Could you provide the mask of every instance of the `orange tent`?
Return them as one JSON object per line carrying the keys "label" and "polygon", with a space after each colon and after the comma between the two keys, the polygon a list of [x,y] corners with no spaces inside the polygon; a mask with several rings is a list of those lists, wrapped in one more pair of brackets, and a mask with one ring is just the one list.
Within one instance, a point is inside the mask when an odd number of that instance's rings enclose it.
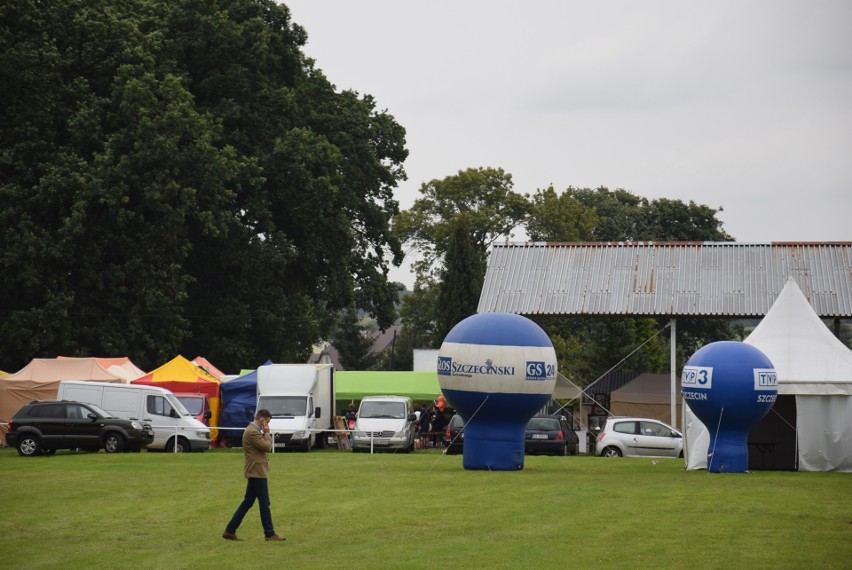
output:
{"label": "orange tent", "polygon": [[[144,371],[140,369],[131,361],[129,357],[94,357],[95,361],[108,371],[114,375],[123,378],[128,382],[146,375]],[[75,357],[58,356],[57,359],[62,360],[73,360]]]}
{"label": "orange tent", "polygon": [[[210,426],[218,426],[220,411],[220,396],[219,389],[220,381],[215,377],[182,356],[178,355],[177,357],[146,375],[131,382],[133,384],[149,385],[162,387],[174,392],[189,392],[205,394],[209,398],[211,414]],[[211,441],[215,441],[218,436],[218,430],[211,429]]]}
{"label": "orange tent", "polygon": [[210,374],[220,380],[225,374],[205,358],[201,356],[197,356],[196,358],[192,360],[193,364],[201,368]]}

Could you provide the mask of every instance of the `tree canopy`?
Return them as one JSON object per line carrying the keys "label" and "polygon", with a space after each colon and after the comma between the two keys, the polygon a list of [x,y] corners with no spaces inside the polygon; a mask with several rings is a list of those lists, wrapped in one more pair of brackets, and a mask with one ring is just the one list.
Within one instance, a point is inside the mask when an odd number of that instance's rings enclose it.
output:
{"label": "tree canopy", "polygon": [[475,250],[467,215],[461,214],[453,223],[453,230],[449,238],[436,306],[437,333],[442,340],[457,323],[476,312],[486,269],[485,259]]}
{"label": "tree canopy", "polygon": [[559,242],[582,241],[591,241],[595,239],[594,230],[601,221],[594,208],[583,204],[573,196],[573,189],[569,188],[559,195],[551,185],[547,189],[537,191],[531,198],[530,213],[526,221],[526,227],[529,238],[533,241],[554,241]]}
{"label": "tree canopy", "polygon": [[498,168],[470,168],[439,180],[435,179],[423,184],[420,189],[422,197],[417,199],[409,210],[402,211],[393,219],[394,230],[401,240],[413,246],[422,256],[422,261],[416,268],[419,275],[431,275],[441,265],[458,217],[465,216],[473,249],[483,262],[482,271],[489,247],[496,239],[508,235],[523,222],[527,215],[529,205],[525,196],[512,191],[513,184],[511,175]]}
{"label": "tree canopy", "polygon": [[404,129],[369,96],[336,89],[301,51],[307,32],[291,21],[289,9],[270,0],[199,1],[161,0],[32,2],[15,0],[0,5],[0,83],[4,86],[0,108],[3,134],[0,144],[0,252],[5,274],[0,283],[0,363],[22,364],[34,356],[75,355],[132,355],[143,368],[156,365],[180,352],[206,355],[227,369],[265,361],[305,359],[312,343],[333,331],[338,312],[354,303],[375,315],[381,327],[393,323],[396,287],[387,280],[388,263],[401,260],[400,242],[390,230],[390,220],[399,210],[392,191],[405,176],[402,165],[407,155]]}
{"label": "tree canopy", "polygon": [[691,201],[687,204],[679,200],[665,199],[648,200],[623,189],[610,190],[604,187],[594,189],[569,187],[565,192],[586,208],[592,209],[597,217],[592,233],[594,241],[733,241],[732,237],[722,229],[722,222],[715,216],[720,210]]}

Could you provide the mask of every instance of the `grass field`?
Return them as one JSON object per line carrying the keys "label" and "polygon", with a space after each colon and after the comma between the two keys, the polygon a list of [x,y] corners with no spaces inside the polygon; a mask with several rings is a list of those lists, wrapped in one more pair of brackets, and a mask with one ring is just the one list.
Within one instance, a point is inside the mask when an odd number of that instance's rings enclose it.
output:
{"label": "grass field", "polygon": [[201,454],[133,453],[116,455],[61,452],[52,457],[20,458],[12,448],[0,450],[2,522],[0,561],[1,568],[268,568],[690,568],[852,568],[852,474],[760,471],[746,474],[718,474],[684,470],[682,460],[579,457],[527,457],[523,472],[464,471],[461,456],[446,456],[432,450],[403,455],[354,454],[335,450],[271,456],[270,490],[276,530],[289,540],[280,544],[264,542],[256,506],[238,531],[244,542],[226,542],[220,535],[244,491],[241,450],[213,450]]}

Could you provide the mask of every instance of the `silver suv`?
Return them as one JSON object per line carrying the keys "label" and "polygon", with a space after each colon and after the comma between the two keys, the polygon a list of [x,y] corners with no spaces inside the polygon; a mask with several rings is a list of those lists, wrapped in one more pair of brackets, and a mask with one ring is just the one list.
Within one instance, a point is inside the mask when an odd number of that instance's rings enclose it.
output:
{"label": "silver suv", "polygon": [[683,437],[681,432],[669,425],[655,419],[631,417],[609,417],[597,439],[595,454],[606,457],[683,457]]}

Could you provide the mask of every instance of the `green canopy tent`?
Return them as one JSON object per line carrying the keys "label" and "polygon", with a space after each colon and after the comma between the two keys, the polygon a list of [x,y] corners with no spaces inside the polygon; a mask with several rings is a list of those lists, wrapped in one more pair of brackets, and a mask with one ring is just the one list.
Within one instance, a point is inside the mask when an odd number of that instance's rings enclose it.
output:
{"label": "green canopy tent", "polygon": [[[361,400],[364,396],[375,395],[397,395],[410,397],[414,400],[435,400],[441,393],[437,372],[387,371],[337,371],[335,375],[336,381],[336,399],[340,401],[353,400]],[[574,399],[582,395],[582,390],[559,373],[553,397],[559,399]]]}
{"label": "green canopy tent", "polygon": [[396,395],[409,397],[413,400],[436,400],[441,393],[437,372],[389,371],[337,371],[335,375],[337,401],[359,400],[366,396],[379,395]]}

